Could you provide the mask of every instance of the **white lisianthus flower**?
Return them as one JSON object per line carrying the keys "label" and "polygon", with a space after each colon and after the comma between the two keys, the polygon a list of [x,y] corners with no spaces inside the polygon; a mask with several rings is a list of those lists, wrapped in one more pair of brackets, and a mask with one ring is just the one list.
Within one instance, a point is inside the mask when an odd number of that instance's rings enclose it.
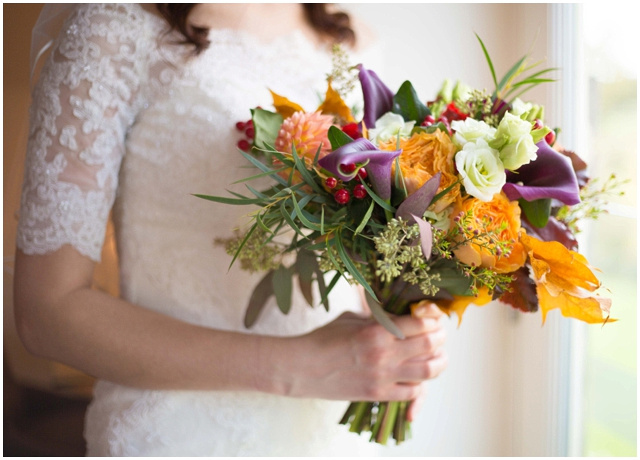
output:
{"label": "white lisianthus flower", "polygon": [[527,164],[537,158],[537,152],[538,148],[535,144],[531,135],[531,131],[532,125],[529,121],[523,120],[517,116],[507,112],[498,126],[494,139],[502,145],[498,146],[492,143],[493,147],[498,148],[501,161],[506,169],[514,171],[523,165]]}
{"label": "white lisianthus flower", "polygon": [[375,144],[385,143],[400,136],[405,138],[409,137],[416,121],[405,122],[402,116],[391,112],[387,112],[375,122],[375,128],[369,130],[368,135],[370,140]]}
{"label": "white lisianthus flower", "polygon": [[512,103],[512,109],[509,111],[514,115],[520,117],[524,114],[526,114],[533,109],[533,104],[525,102],[518,98],[516,98]]}
{"label": "white lisianthus flower", "polygon": [[461,147],[470,142],[474,142],[478,139],[484,139],[487,143],[493,138],[497,129],[492,127],[485,122],[476,120],[470,117],[469,117],[464,120],[454,120],[451,124],[451,128],[456,131],[452,139],[457,145]]}
{"label": "white lisianthus flower", "polygon": [[476,142],[469,142],[464,145],[463,149],[456,154],[455,159],[456,166],[459,173],[463,180],[463,184],[467,193],[485,202],[492,200],[494,194],[499,193],[506,182],[506,176],[505,169],[500,159],[496,150],[490,147],[484,139],[477,139]]}
{"label": "white lisianthus flower", "polygon": [[423,217],[429,219],[432,227],[439,229],[446,232],[450,228],[451,224],[450,216],[453,210],[451,205],[442,211],[437,213],[432,211],[428,210],[424,212]]}

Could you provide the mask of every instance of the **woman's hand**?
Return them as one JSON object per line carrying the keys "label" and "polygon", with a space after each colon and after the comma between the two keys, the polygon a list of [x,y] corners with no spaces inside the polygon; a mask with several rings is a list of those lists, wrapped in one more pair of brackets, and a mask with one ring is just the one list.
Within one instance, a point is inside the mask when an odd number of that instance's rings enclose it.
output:
{"label": "woman's hand", "polygon": [[419,397],[422,391],[421,382],[436,377],[446,368],[447,358],[442,348],[445,341],[445,332],[436,314],[422,318],[408,316],[394,317],[393,320],[407,338],[398,339],[373,320],[348,313],[341,316],[331,323],[303,336],[272,342],[269,350],[263,350],[267,355],[261,361],[268,368],[262,368],[259,374],[270,376],[256,386],[264,390],[290,396],[346,400],[392,401],[413,400]]}

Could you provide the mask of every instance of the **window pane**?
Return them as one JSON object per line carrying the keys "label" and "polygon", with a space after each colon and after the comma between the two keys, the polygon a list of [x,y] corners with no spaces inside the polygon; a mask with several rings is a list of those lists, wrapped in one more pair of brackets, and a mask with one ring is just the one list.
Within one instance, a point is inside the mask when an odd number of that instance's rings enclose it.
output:
{"label": "window pane", "polygon": [[625,196],[610,199],[613,204],[609,214],[588,225],[586,239],[589,262],[603,271],[600,276],[604,286],[610,289],[613,302],[612,315],[620,321],[600,327],[589,327],[584,394],[584,433],[583,456],[635,456],[637,436],[636,317],[637,275],[636,243],[637,239],[635,209],[636,205],[637,79],[637,41],[630,36],[637,26],[631,24],[625,25],[625,15],[615,14],[608,4],[595,4],[584,4],[585,69],[587,73],[589,106],[588,153],[591,175],[604,179],[614,172],[618,178],[630,181],[624,186]]}

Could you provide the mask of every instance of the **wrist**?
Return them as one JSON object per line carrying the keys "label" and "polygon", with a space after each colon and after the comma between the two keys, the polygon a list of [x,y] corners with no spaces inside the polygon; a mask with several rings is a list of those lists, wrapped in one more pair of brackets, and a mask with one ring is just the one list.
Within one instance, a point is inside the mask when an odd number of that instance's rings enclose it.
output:
{"label": "wrist", "polygon": [[256,361],[253,383],[256,391],[282,396],[296,396],[296,376],[299,375],[300,365],[296,358],[299,354],[298,351],[303,347],[303,337],[286,337],[256,336],[257,340]]}

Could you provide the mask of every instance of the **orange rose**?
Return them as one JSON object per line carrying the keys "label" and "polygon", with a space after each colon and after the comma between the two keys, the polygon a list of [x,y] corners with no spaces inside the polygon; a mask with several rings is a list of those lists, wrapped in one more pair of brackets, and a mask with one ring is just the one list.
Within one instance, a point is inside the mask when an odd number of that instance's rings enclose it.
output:
{"label": "orange rose", "polygon": [[[519,240],[520,220],[521,211],[517,201],[511,201],[502,193],[495,194],[491,202],[484,202],[476,198],[458,199],[454,208],[452,215],[454,219],[461,214],[471,213],[471,217],[465,224],[465,232],[468,238],[474,233],[478,234],[477,239],[454,250],[455,256],[462,262],[468,265],[482,266],[493,269],[499,273],[510,273],[523,266],[527,258],[527,254],[524,247]],[[510,243],[508,252],[501,254],[496,241]]]}
{"label": "orange rose", "polygon": [[[437,129],[434,133],[417,133],[406,139],[401,139],[399,147],[403,151],[399,158],[400,167],[409,195],[418,190],[421,186],[438,172],[442,173],[439,191],[443,190],[457,181],[457,176],[455,171],[454,160],[456,149],[449,136]],[[440,212],[456,200],[459,195],[459,187],[456,187],[445,196],[436,202],[434,212]],[[396,140],[379,146],[383,150],[396,150],[398,146]],[[392,170],[395,175],[395,162]]]}

